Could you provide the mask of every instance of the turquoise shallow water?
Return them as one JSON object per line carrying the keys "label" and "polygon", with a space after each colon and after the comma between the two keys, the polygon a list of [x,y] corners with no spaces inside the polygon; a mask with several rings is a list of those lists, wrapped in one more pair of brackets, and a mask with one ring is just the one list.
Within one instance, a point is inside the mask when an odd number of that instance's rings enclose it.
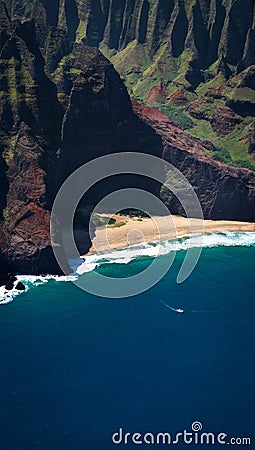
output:
{"label": "turquoise shallow water", "polygon": [[[31,450],[37,449],[50,450],[109,450],[118,447],[111,442],[111,435],[121,427],[127,432],[176,432],[189,429],[194,421],[200,421],[208,432],[226,432],[230,436],[254,438],[255,379],[254,336],[255,303],[254,298],[254,247],[219,247],[204,250],[197,268],[185,283],[177,286],[175,279],[185,252],[180,251],[171,270],[161,282],[146,293],[128,299],[112,300],[94,297],[80,290],[72,284],[52,281],[31,289],[0,309],[0,356],[1,360],[0,381],[0,449]],[[100,266],[99,272],[113,276],[129,276],[140,271],[149,261],[136,259],[129,264]],[[160,300],[172,306],[185,308],[185,314],[177,314],[164,306]],[[156,259],[159,266],[167,255]],[[137,448],[137,445],[123,445],[124,448]],[[186,444],[179,444],[178,448],[187,448]],[[93,271],[83,276],[93,277]],[[166,445],[154,446],[167,449]]]}

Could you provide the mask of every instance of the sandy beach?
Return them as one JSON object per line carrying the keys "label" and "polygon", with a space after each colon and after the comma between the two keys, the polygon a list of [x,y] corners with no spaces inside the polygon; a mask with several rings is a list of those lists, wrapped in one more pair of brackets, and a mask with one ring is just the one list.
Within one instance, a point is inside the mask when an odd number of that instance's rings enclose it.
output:
{"label": "sandy beach", "polygon": [[179,237],[196,233],[207,232],[205,233],[227,231],[244,232],[255,232],[255,223],[232,221],[220,221],[189,219],[178,216],[154,216],[151,218],[143,218],[135,217],[131,218],[127,216],[106,214],[102,214],[98,217],[113,219],[114,223],[110,225],[104,225],[97,227],[94,239],[92,241],[92,246],[88,254],[89,255],[118,248],[126,247],[144,242],[151,242],[172,239]]}

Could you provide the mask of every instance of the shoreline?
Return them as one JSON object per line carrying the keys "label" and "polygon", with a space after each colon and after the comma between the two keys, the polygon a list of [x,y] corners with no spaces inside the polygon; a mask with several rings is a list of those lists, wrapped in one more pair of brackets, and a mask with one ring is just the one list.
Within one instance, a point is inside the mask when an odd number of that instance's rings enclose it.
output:
{"label": "shoreline", "polygon": [[121,248],[126,249],[132,246],[146,243],[166,241],[187,236],[191,236],[198,233],[219,233],[227,231],[236,232],[255,232],[255,222],[248,222],[221,220],[209,220],[189,219],[179,216],[154,216],[150,218],[145,218],[135,217],[131,218],[128,216],[112,214],[99,214],[98,217],[112,219],[116,222],[114,224],[101,226],[96,228],[95,233],[90,250],[84,256],[90,256]]}
{"label": "shoreline", "polygon": [[[181,217],[174,217],[175,230],[164,229],[161,224],[166,225],[166,222],[169,217],[161,217],[162,223],[158,224],[162,232],[160,241],[157,234],[153,234],[153,229],[151,225],[155,227],[154,218],[150,219],[130,218],[126,216],[118,216],[115,224],[110,226],[97,228],[92,247],[86,255],[82,255],[76,262],[77,266],[73,268],[74,272],[69,275],[26,275],[16,274],[13,289],[6,289],[5,285],[0,286],[0,305],[4,305],[12,302],[15,297],[30,289],[33,286],[38,286],[52,280],[66,282],[74,280],[82,274],[95,270],[99,265],[107,263],[118,264],[126,264],[141,256],[154,257],[165,255],[173,251],[184,250],[191,247],[247,246],[251,246],[255,247],[255,223],[240,222],[234,221],[203,221],[203,233],[201,233],[201,223],[193,219],[193,223],[190,230],[189,220]],[[127,232],[131,230],[137,232],[133,234],[132,233],[128,243],[127,238]],[[108,243],[101,239],[107,235],[111,242],[110,248]],[[100,249],[95,250],[94,244],[98,245]],[[18,284],[23,286],[23,289],[17,289]]]}

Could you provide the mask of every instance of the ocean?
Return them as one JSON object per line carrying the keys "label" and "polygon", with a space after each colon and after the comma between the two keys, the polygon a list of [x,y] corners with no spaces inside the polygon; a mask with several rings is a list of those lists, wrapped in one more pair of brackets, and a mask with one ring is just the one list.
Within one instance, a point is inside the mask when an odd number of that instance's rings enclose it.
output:
{"label": "ocean", "polygon": [[[175,279],[186,252],[181,245],[170,270],[160,282],[148,291],[130,298],[114,299],[96,297],[81,290],[70,281],[26,277],[27,290],[9,303],[0,306],[0,356],[1,360],[0,379],[0,450],[111,450],[115,448],[169,448],[176,446],[181,448],[209,446],[200,442],[202,432],[211,433],[215,441],[214,448],[222,448],[217,435],[224,433],[219,439],[228,443],[232,438],[240,448],[247,448],[245,438],[252,439],[250,448],[254,448],[255,370],[254,345],[255,330],[254,273],[255,233],[230,233],[209,236],[196,269],[184,283],[178,285]],[[93,270],[80,276],[94,279],[96,272],[112,277],[129,277],[140,272],[153,260],[149,250],[147,257],[137,258],[126,251],[127,261],[124,256],[103,262],[91,261]],[[158,270],[171,253],[167,253],[155,259]],[[172,440],[170,444],[158,439],[158,433],[168,433]],[[184,442],[184,429],[191,433],[192,444]],[[183,309],[184,313],[179,313],[166,306]],[[176,444],[177,432],[183,433]]]}

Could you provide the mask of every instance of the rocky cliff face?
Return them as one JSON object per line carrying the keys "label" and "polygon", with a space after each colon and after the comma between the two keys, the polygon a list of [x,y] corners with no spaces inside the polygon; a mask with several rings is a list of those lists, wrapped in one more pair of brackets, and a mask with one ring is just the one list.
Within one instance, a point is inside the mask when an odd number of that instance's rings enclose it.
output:
{"label": "rocky cliff face", "polygon": [[[0,199],[2,267],[8,270],[32,273],[58,272],[52,253],[49,232],[50,209],[56,193],[66,177],[81,165],[98,156],[118,151],[146,151],[150,147],[155,154],[162,155],[161,142],[154,132],[133,114],[131,103],[125,87],[113,67],[98,50],[85,45],[71,42],[74,36],[74,18],[69,10],[65,7],[63,25],[58,26],[51,8],[53,3],[37,1],[32,5],[28,2],[16,2],[11,10],[11,2],[1,2],[1,79],[1,101],[0,114],[1,124],[0,145],[1,195]],[[89,200],[92,204],[98,194],[100,187],[91,194]],[[90,241],[84,242],[83,252],[89,247]]]}
{"label": "rocky cliff face", "polygon": [[[209,134],[216,147],[224,147],[230,154],[229,163],[235,166],[255,168],[254,159],[249,152],[249,145],[245,139],[247,128],[252,124],[255,111],[255,89],[239,81],[247,76],[243,75],[248,71],[254,82],[255,52],[254,48],[255,30],[255,17],[254,0],[120,0],[91,1],[79,3],[77,10],[81,20],[77,33],[77,39],[99,47],[112,62],[125,81],[131,96],[137,101],[162,109],[172,118],[181,112],[179,124],[183,125],[182,117],[194,118],[191,134],[205,139]],[[224,130],[222,134],[217,134],[214,124],[222,123],[230,135],[228,140],[223,140]],[[192,102],[201,98],[201,103],[196,103],[196,112],[188,106]],[[236,126],[232,120],[233,115],[237,116]],[[210,108],[210,114],[204,114],[204,110]],[[173,109],[173,104],[177,109],[177,114]]]}
{"label": "rocky cliff face", "polygon": [[80,22],[77,33],[78,39],[83,39],[90,45],[98,46],[105,45],[111,50],[119,52],[126,48],[128,44],[136,40],[138,45],[146,43],[150,57],[154,56],[162,45],[166,43],[170,54],[177,59],[185,50],[191,50],[193,64],[190,65],[190,79],[198,70],[207,68],[223,54],[227,63],[243,69],[255,63],[252,45],[254,34],[254,0],[138,0],[89,0],[85,2],[77,2],[77,9]]}
{"label": "rocky cliff face", "polygon": [[[255,173],[247,169],[240,169],[228,166],[214,159],[206,153],[206,143],[202,143],[199,139],[189,136],[186,132],[182,130],[164,114],[146,106],[133,102],[134,110],[138,116],[142,118],[148,125],[152,126],[161,137],[163,145],[163,159],[169,162],[182,172],[193,187],[200,201],[205,218],[213,218],[218,220],[235,218],[236,220],[255,221]],[[181,206],[174,196],[162,186],[161,197],[172,213],[183,214],[183,210]]]}

